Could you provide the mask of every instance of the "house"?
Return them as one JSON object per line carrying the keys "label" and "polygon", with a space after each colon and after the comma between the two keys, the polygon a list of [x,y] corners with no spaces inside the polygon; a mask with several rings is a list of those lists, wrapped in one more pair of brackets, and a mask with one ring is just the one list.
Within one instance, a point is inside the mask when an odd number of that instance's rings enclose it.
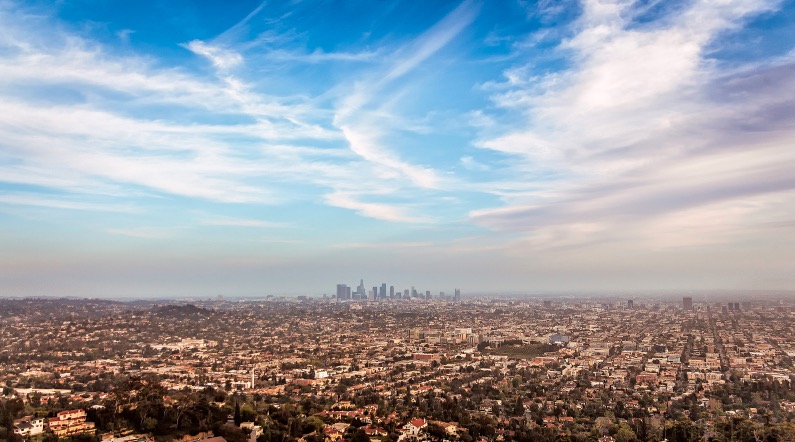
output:
{"label": "house", "polygon": [[417,436],[421,430],[427,427],[427,423],[425,419],[419,418],[415,418],[417,419],[413,419],[403,426],[403,430],[405,430],[405,434],[413,436]]}
{"label": "house", "polygon": [[14,421],[14,434],[24,437],[41,435],[44,431],[45,423],[45,418],[33,418],[33,416],[27,416],[25,417]]}

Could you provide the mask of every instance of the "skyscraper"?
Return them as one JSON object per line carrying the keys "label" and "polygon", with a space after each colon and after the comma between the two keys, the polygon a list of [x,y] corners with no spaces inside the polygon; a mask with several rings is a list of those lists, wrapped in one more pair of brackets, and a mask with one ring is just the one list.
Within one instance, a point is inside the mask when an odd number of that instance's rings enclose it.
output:
{"label": "skyscraper", "polygon": [[336,296],[338,300],[350,299],[349,298],[350,288],[345,284],[337,284],[336,291]]}
{"label": "skyscraper", "polygon": [[628,300],[627,303],[627,307],[628,309],[632,309],[634,308],[634,304],[633,300]]}
{"label": "skyscraper", "polygon": [[454,301],[458,302],[459,301],[461,300],[461,296],[460,289],[456,288],[454,292]]}
{"label": "skyscraper", "polygon": [[386,283],[382,283],[379,294],[378,299],[385,299],[386,297],[386,291],[387,287]]}
{"label": "skyscraper", "polygon": [[692,297],[683,297],[683,306],[684,310],[693,310],[693,302]]}
{"label": "skyscraper", "polygon": [[390,299],[394,299],[395,297],[395,288],[394,286],[390,286],[389,295]]}

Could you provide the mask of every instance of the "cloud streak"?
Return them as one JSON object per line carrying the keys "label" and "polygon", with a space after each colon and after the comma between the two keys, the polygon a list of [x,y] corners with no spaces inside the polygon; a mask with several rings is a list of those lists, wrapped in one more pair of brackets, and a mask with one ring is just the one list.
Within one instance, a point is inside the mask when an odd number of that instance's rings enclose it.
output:
{"label": "cloud streak", "polygon": [[[726,74],[709,55],[709,48],[718,36],[740,28],[748,17],[773,9],[778,2],[736,0],[719,5],[698,1],[690,2],[685,9],[639,25],[631,21],[641,6],[631,2],[584,2],[583,16],[573,25],[578,32],[557,47],[568,56],[573,68],[541,77],[516,79],[508,74],[507,90],[492,95],[495,105],[523,114],[524,124],[502,134],[481,139],[478,146],[513,156],[528,168],[554,170],[567,181],[525,181],[526,191],[517,186],[500,193],[506,204],[500,208],[472,210],[471,220],[493,229],[525,233],[536,247],[549,248],[563,243],[587,246],[598,240],[662,247],[664,237],[677,246],[736,241],[759,229],[758,223],[771,208],[770,204],[748,204],[771,197],[790,198],[795,185],[787,170],[795,161],[787,140],[794,140],[791,93],[790,78],[776,74],[791,67],[792,60],[785,59],[768,66],[751,66],[753,74],[738,72]],[[731,220],[716,221],[714,230],[706,227],[720,207]],[[741,94],[719,94],[714,91],[744,83]],[[751,115],[769,115],[768,119],[747,119]],[[777,213],[786,218],[795,216],[790,210]]]}

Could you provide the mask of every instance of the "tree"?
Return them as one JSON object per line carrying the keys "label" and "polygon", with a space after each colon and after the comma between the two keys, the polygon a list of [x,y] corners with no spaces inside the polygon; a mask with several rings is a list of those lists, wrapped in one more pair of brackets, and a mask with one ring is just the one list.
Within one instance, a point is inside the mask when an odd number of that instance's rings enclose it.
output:
{"label": "tree", "polygon": [[236,399],[235,403],[234,416],[234,424],[239,427],[242,421],[241,416],[239,400]]}
{"label": "tree", "polygon": [[637,437],[635,433],[631,430],[627,424],[622,422],[619,426],[618,430],[614,436],[616,442],[633,442],[637,441]]}
{"label": "tree", "polygon": [[369,442],[370,440],[369,436],[366,433],[362,428],[358,428],[354,433],[351,439],[352,442]]}
{"label": "tree", "polygon": [[523,416],[525,412],[525,408],[523,402],[523,400],[521,396],[520,396],[516,398],[516,401],[513,408],[513,414],[516,416]]}

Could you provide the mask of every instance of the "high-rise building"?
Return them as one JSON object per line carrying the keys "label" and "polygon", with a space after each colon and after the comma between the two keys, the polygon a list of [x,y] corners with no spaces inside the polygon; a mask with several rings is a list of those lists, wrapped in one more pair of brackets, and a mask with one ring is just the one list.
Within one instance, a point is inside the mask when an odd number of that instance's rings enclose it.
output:
{"label": "high-rise building", "polygon": [[734,304],[733,302],[729,302],[727,306],[729,311],[733,311],[734,309]]}
{"label": "high-rise building", "polygon": [[345,299],[347,285],[345,284],[337,284],[336,291],[336,296],[338,300],[342,300]]}
{"label": "high-rise building", "polygon": [[634,308],[634,304],[633,300],[628,300],[627,303],[627,307],[628,309],[632,309]]}
{"label": "high-rise building", "polygon": [[425,298],[426,300],[430,300],[432,299],[431,295],[431,291],[429,290],[427,290],[425,294]]}
{"label": "high-rise building", "polygon": [[352,293],[351,287],[350,287],[346,285],[345,288],[345,299],[351,299],[352,297],[351,291]]}
{"label": "high-rise building", "polygon": [[395,287],[390,285],[389,294],[390,299],[394,299],[395,297]]}
{"label": "high-rise building", "polygon": [[740,304],[739,302],[735,302],[734,305],[734,310],[736,311],[740,311]]}
{"label": "high-rise building", "polygon": [[461,300],[461,294],[460,289],[456,288],[454,292],[454,301],[458,302],[459,301]]}
{"label": "high-rise building", "polygon": [[410,295],[409,289],[404,289],[403,295],[403,299],[409,299]]}
{"label": "high-rise building", "polygon": [[385,299],[386,297],[387,284],[386,283],[382,283],[379,294],[378,299]]}
{"label": "high-rise building", "polygon": [[693,302],[692,297],[683,297],[683,306],[684,310],[693,310]]}

